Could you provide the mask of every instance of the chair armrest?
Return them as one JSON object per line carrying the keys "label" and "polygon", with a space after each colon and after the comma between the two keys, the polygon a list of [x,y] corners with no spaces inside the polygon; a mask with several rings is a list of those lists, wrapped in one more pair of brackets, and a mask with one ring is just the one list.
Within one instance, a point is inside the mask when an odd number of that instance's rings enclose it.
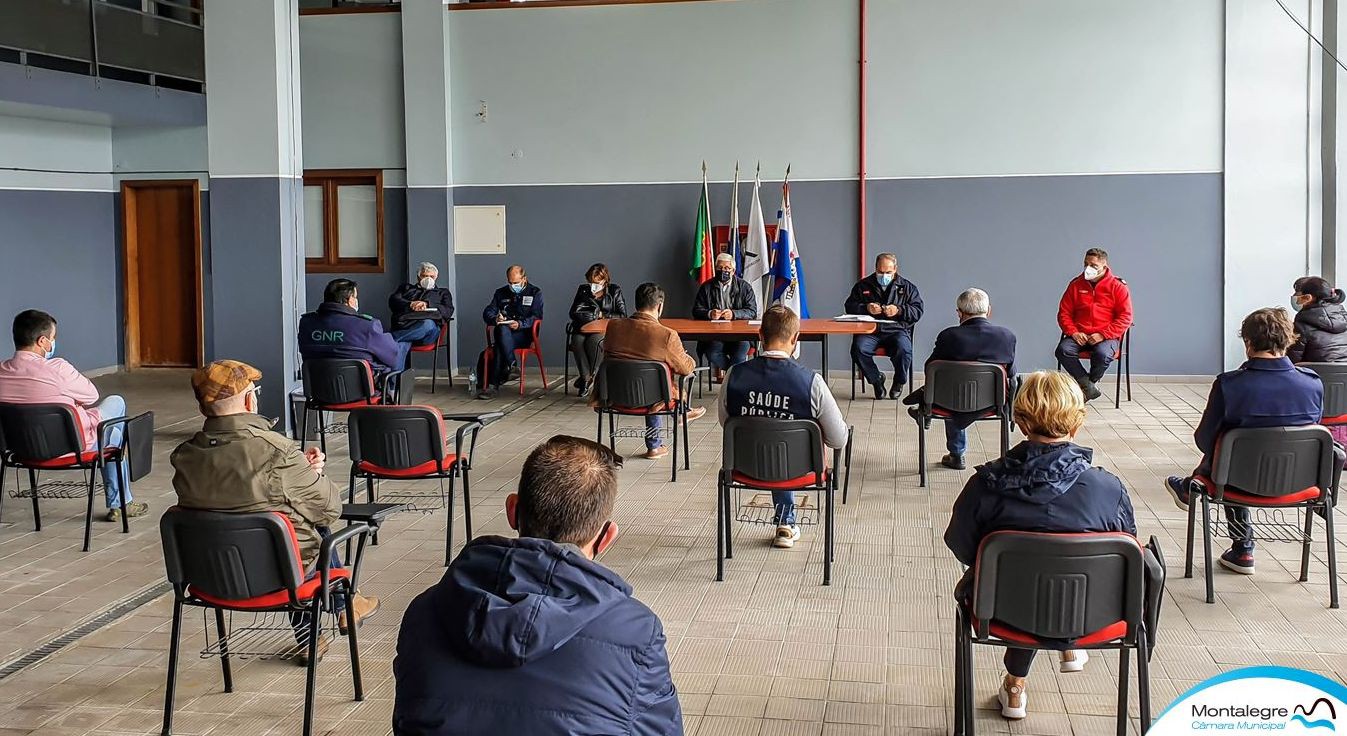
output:
{"label": "chair armrest", "polygon": [[[146,417],[153,417],[153,411],[147,411],[133,416],[118,417],[102,421],[97,425],[96,432],[97,449],[101,453],[105,448],[103,437],[106,429],[121,424],[128,424]],[[128,438],[123,437],[123,447],[127,444]]]}
{"label": "chair armrest", "polygon": [[[386,405],[389,395],[388,385],[395,377],[397,380],[398,393],[400,394],[402,386],[401,377],[406,373],[408,369],[401,369],[387,372],[380,375],[376,383],[376,388],[383,396]],[[399,395],[396,400],[401,401],[401,397]]]}
{"label": "chair armrest", "polygon": [[[454,415],[445,415],[444,418],[465,423],[455,431],[455,453],[467,469],[471,469],[479,432],[487,425],[503,417],[505,413],[499,412],[490,412],[477,415],[470,414]],[[464,451],[464,440],[468,439],[468,448],[465,455]]]}
{"label": "chair armrest", "polygon": [[353,592],[356,588],[361,560],[363,556],[364,542],[371,530],[367,524],[355,523],[331,533],[322,539],[317,564],[321,582],[319,593],[327,604],[328,600],[332,557],[338,545],[358,536],[361,540],[357,548],[356,559],[347,563],[351,570],[351,587]]}
{"label": "chair armrest", "polygon": [[[109,448],[105,444],[105,431],[109,428],[120,425],[125,425],[121,445],[115,449],[114,457],[126,460],[126,471],[128,479],[133,482],[141,479],[151,471],[153,465],[154,411],[147,411],[133,416],[112,418],[99,423],[96,430],[97,462],[101,464],[105,461],[105,454]],[[148,436],[144,436],[137,430],[142,425],[148,425]]]}
{"label": "chair armrest", "polygon": [[448,413],[442,414],[442,418],[447,421],[470,422],[479,422],[485,426],[506,416],[503,412],[495,411],[494,412],[476,413]]}
{"label": "chair armrest", "polygon": [[1143,555],[1145,570],[1145,597],[1143,615],[1148,656],[1152,654],[1158,634],[1159,622],[1167,576],[1167,570],[1162,550],[1156,537],[1152,536],[1143,550]]}

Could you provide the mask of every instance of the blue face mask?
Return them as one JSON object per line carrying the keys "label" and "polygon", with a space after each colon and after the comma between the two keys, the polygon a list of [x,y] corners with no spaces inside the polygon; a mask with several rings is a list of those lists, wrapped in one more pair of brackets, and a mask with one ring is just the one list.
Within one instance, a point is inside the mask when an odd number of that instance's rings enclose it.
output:
{"label": "blue face mask", "polygon": [[56,344],[53,339],[50,349],[45,353],[44,358],[48,360],[52,359],[54,357],[56,350]]}
{"label": "blue face mask", "polygon": [[890,285],[894,278],[892,274],[884,273],[877,273],[876,276],[878,282],[881,287],[886,287]]}
{"label": "blue face mask", "polygon": [[1291,304],[1294,311],[1297,312],[1301,311],[1303,309],[1304,305],[1298,301],[1294,296]]}
{"label": "blue face mask", "polygon": [[512,292],[516,294],[522,293],[525,284],[521,283],[516,284],[514,283],[510,283],[509,286]]}

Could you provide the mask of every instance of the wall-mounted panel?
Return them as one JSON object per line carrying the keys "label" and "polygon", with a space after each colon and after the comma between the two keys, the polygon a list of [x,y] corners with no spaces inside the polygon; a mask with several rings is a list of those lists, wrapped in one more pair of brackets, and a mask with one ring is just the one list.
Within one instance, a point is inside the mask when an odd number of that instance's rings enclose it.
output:
{"label": "wall-mounted panel", "polygon": [[1142,172],[1219,171],[1221,167],[1223,4],[1220,0],[1016,0],[871,0],[869,41],[870,175],[877,177],[956,176]]}

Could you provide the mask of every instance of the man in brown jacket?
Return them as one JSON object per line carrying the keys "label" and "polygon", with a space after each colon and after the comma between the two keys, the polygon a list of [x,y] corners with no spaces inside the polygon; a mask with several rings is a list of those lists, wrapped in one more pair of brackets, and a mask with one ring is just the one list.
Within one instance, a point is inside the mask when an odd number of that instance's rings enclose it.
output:
{"label": "man in brown jacket", "polygon": [[[271,429],[272,421],[257,414],[260,372],[256,368],[236,360],[216,361],[192,373],[192,384],[200,410],[206,418],[203,429],[174,450],[169,460],[174,469],[173,483],[180,507],[228,513],[280,512],[292,521],[305,571],[313,569],[323,537],[341,514],[340,492],[323,473],[325,457],[316,447],[303,452],[297,443]],[[354,618],[357,625],[379,608],[378,598],[354,595]],[[297,636],[306,631],[305,614],[292,614]],[[344,631],[348,625],[347,612],[339,610],[338,625]],[[328,645],[326,637],[319,641],[320,657]],[[333,567],[340,567],[340,561],[334,558]]]}
{"label": "man in brown jacket", "polygon": [[[637,287],[635,294],[635,312],[630,318],[613,320],[608,323],[604,343],[605,358],[656,361],[664,363],[670,368],[670,395],[676,399],[680,398],[675,376],[688,376],[696,369],[696,361],[687,353],[677,332],[659,323],[665,300],[665,292],[658,284],[647,282]],[[669,449],[662,444],[662,416],[646,416],[646,452],[643,457],[653,459],[667,455]],[[687,415],[689,421],[696,420],[705,414],[705,407],[689,408]]]}

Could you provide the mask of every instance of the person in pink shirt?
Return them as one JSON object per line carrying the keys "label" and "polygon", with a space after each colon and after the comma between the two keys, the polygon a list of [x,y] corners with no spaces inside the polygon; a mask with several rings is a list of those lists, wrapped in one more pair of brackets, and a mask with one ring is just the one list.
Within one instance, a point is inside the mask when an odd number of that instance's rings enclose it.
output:
{"label": "person in pink shirt", "polygon": [[[99,401],[99,394],[93,383],[66,360],[55,357],[57,321],[50,314],[37,310],[25,310],[16,316],[13,323],[13,337],[16,350],[13,358],[0,362],[0,402],[18,404],[57,403],[73,406],[86,450],[97,448],[97,427],[101,421],[126,416],[126,405],[122,396],[110,395]],[[132,502],[132,493],[124,462],[104,465],[103,474],[106,491],[107,521],[120,521],[120,488],[125,487],[127,517],[143,516],[149,509],[146,503]],[[105,446],[121,446],[123,428],[116,426],[106,429]]]}

